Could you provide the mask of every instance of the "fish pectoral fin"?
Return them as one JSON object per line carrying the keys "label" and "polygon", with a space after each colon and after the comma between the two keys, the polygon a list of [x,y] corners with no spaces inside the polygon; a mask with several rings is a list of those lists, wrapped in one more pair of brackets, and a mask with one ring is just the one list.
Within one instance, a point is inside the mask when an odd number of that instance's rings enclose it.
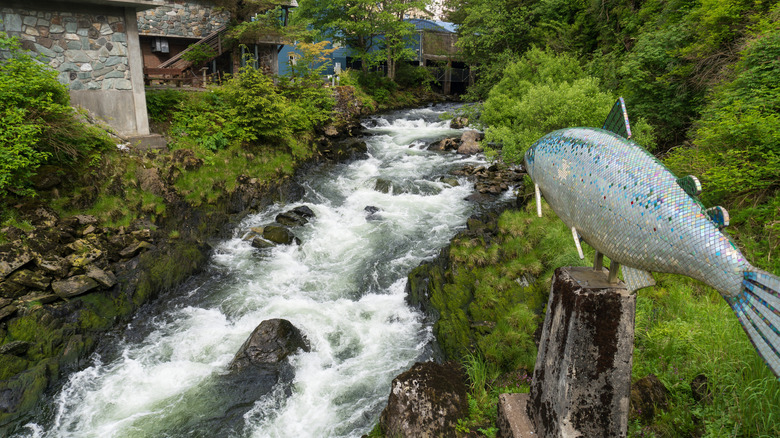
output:
{"label": "fish pectoral fin", "polygon": [[656,283],[650,272],[627,266],[622,267],[623,278],[629,292],[632,292],[647,287],[654,286]]}
{"label": "fish pectoral fin", "polygon": [[575,227],[571,228],[574,240],[580,259],[584,259],[584,254],[581,245],[580,241],[581,239]]}
{"label": "fish pectoral fin", "polygon": [[728,211],[724,208],[720,206],[716,206],[710,208],[705,211],[711,221],[720,229],[728,226],[730,221],[729,215]]}
{"label": "fish pectoral fin", "polygon": [[542,216],[541,193],[538,184],[534,184],[535,190],[535,195],[536,205],[538,217],[542,218]]}
{"label": "fish pectoral fin", "polygon": [[619,97],[606,119],[603,126],[604,129],[629,139],[632,137],[630,126],[624,100],[622,97]]}
{"label": "fish pectoral fin", "polygon": [[702,187],[700,182],[698,178],[692,175],[689,175],[684,177],[678,178],[676,181],[679,186],[690,196],[696,198],[700,195],[702,191]]}

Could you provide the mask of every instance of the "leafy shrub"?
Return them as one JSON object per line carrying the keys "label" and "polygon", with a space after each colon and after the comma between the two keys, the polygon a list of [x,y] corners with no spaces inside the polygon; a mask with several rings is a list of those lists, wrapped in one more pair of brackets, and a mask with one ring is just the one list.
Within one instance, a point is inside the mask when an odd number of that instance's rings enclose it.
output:
{"label": "leafy shrub", "polygon": [[[531,144],[550,131],[574,126],[601,127],[617,97],[601,90],[597,79],[587,76],[574,58],[568,55],[556,55],[551,52],[532,48],[519,63],[512,64],[506,69],[504,77],[491,91],[483,109],[481,123],[488,126],[485,140],[503,144],[502,152],[504,161],[511,163],[521,162],[525,151]],[[655,147],[649,126],[640,118],[632,121],[635,140],[651,149]]]}
{"label": "leafy shrub", "polygon": [[397,66],[395,78],[395,82],[402,88],[416,88],[421,87],[429,89],[431,83],[435,82],[435,79],[430,71],[425,66],[413,66],[405,62],[399,62]]}
{"label": "leafy shrub", "polygon": [[177,106],[184,98],[182,91],[170,89],[163,89],[161,90],[150,90],[146,92],[147,111],[150,119],[155,122],[165,122],[171,118]]}
{"label": "leafy shrub", "polygon": [[359,84],[370,96],[380,104],[384,104],[388,102],[392,93],[396,91],[399,85],[397,84],[382,74],[375,72],[367,72],[369,73],[359,75]]}
{"label": "leafy shrub", "polygon": [[218,55],[217,51],[209,46],[202,44],[191,44],[186,52],[182,53],[181,58],[192,63],[194,66],[198,66],[212,59]]}
{"label": "leafy shrub", "polygon": [[9,38],[4,32],[0,32],[0,51],[10,54],[9,59],[0,59],[0,144],[0,196],[4,196],[10,191],[24,195],[30,195],[34,193],[29,187],[29,180],[39,166],[47,162],[58,164],[75,164],[79,159],[86,158],[111,144],[104,133],[96,128],[85,125],[76,119],[77,113],[70,105],[67,88],[57,81],[57,73],[37,61],[22,50],[16,38]]}
{"label": "leafy shrub", "polygon": [[701,119],[696,123],[693,133],[693,147],[675,149],[666,162],[680,173],[687,172],[700,176],[705,187],[702,197],[707,203],[723,203],[732,205],[741,199],[748,197],[760,201],[770,196],[780,188],[778,173],[780,165],[780,96],[777,92],[780,87],[780,31],[769,22],[768,30],[750,40],[741,53],[740,61],[736,64],[733,79],[723,83],[709,95],[709,104],[703,109]]}

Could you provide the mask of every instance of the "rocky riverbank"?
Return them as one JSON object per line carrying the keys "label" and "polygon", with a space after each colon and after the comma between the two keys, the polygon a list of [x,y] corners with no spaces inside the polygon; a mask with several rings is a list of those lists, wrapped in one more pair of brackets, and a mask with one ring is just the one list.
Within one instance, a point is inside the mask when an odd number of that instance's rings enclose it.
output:
{"label": "rocky riverbank", "polygon": [[[153,195],[165,206],[165,214],[156,217],[146,212],[126,226],[118,227],[105,226],[95,215],[83,214],[62,217],[46,203],[47,197],[65,189],[62,179],[54,178],[41,183],[46,194],[37,200],[23,202],[15,206],[22,227],[7,227],[1,231],[6,240],[0,247],[0,395],[0,432],[30,417],[42,393],[65,374],[82,368],[104,333],[129,321],[137,309],[197,272],[208,258],[213,240],[227,236],[240,218],[275,202],[292,202],[304,192],[289,175],[273,183],[239,175],[235,189],[222,191],[218,199],[196,206],[191,205],[174,185],[176,178],[205,164],[188,149],[180,149],[168,154],[130,151],[128,159],[136,162],[135,178],[130,181],[136,188]],[[360,110],[345,99],[335,123],[322,129],[317,140],[320,160],[342,160],[360,157],[366,152],[366,144],[349,136],[358,134]],[[463,169],[498,194],[502,189],[487,181],[497,169]],[[96,193],[87,187],[73,197],[72,206],[86,206],[95,200]],[[291,211],[286,217],[276,220],[283,226],[294,226],[306,218],[306,212]],[[123,192],[122,180],[113,176],[109,183],[116,192]],[[260,244],[270,239],[261,236]]]}
{"label": "rocky riverbank", "polygon": [[[43,169],[37,179],[39,198],[19,200],[13,207],[17,227],[9,226],[0,230],[4,242],[0,246],[0,434],[29,417],[42,394],[61,377],[82,367],[104,333],[127,322],[139,308],[196,273],[207,260],[211,250],[210,242],[226,237],[240,219],[275,202],[292,202],[304,193],[291,174],[274,181],[263,181],[248,175],[239,175],[233,190],[220,190],[218,197],[205,204],[193,205],[175,187],[176,179],[205,165],[191,150],[179,149],[169,153],[126,151],[121,159],[135,174],[130,178],[107,163],[93,175],[62,175],[61,169]],[[299,171],[324,160],[345,160],[361,156],[366,150],[365,143],[352,139],[359,131],[362,108],[346,87],[341,88],[330,124],[319,131],[315,139],[319,153],[315,158],[299,165]],[[110,192],[120,197],[133,189],[156,201],[126,207],[139,209],[136,219],[126,226],[104,226],[95,215],[81,214],[61,217],[48,203],[66,193],[72,193],[69,209],[85,211],[98,197],[96,178],[107,178]],[[249,155],[235,159],[254,159]]]}

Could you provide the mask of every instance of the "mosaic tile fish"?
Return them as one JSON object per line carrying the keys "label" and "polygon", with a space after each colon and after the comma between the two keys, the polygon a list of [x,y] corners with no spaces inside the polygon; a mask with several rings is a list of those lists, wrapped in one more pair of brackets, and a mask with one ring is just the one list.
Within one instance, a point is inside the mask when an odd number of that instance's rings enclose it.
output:
{"label": "mosaic tile fish", "polygon": [[632,140],[625,106],[621,97],[612,110],[603,128],[568,128],[547,134],[530,147],[524,156],[527,172],[535,183],[538,213],[541,217],[541,194],[572,232],[581,257],[580,239],[597,250],[596,265],[600,269],[602,254],[612,259],[610,279],[615,279],[621,264],[626,285],[632,291],[655,284],[649,272],[662,272],[686,275],[701,281],[718,290],[730,305],[756,348],[776,376],[780,376],[780,278],[752,266],[728,237],[721,232],[728,223],[728,213],[719,206],[706,211],[696,197],[702,189],[696,177],[677,178],[657,159]]}

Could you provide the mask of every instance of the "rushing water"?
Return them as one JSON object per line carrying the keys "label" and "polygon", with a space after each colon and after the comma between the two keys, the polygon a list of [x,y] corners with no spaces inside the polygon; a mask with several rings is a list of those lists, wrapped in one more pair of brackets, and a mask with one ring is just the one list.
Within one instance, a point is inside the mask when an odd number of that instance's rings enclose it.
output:
{"label": "rushing water", "polygon": [[[344,164],[321,166],[304,176],[305,197],[298,203],[273,206],[242,221],[233,238],[219,244],[206,272],[194,278],[151,311],[138,316],[126,330],[106,341],[88,368],[72,374],[52,398],[47,414],[24,427],[21,437],[103,437],[214,436],[289,437],[359,436],[370,430],[386,402],[392,379],[416,361],[430,358],[431,327],[423,322],[422,315],[405,304],[404,289],[408,272],[438,251],[462,227],[473,208],[464,198],[470,194],[473,186],[463,178],[456,187],[438,181],[452,169],[481,159],[428,152],[423,147],[435,139],[459,134],[438,117],[447,107],[440,106],[394,113],[365,120],[369,157]],[[285,318],[301,329],[311,344],[311,352],[291,356],[292,382],[258,390],[225,379],[227,365],[249,334],[263,319]],[[266,225],[279,213],[300,205],[309,206],[317,215],[307,225],[293,229],[303,244],[258,251],[241,238],[250,227]],[[376,190],[377,181],[392,187],[390,194]],[[368,214],[366,206],[379,207],[379,212]]]}

